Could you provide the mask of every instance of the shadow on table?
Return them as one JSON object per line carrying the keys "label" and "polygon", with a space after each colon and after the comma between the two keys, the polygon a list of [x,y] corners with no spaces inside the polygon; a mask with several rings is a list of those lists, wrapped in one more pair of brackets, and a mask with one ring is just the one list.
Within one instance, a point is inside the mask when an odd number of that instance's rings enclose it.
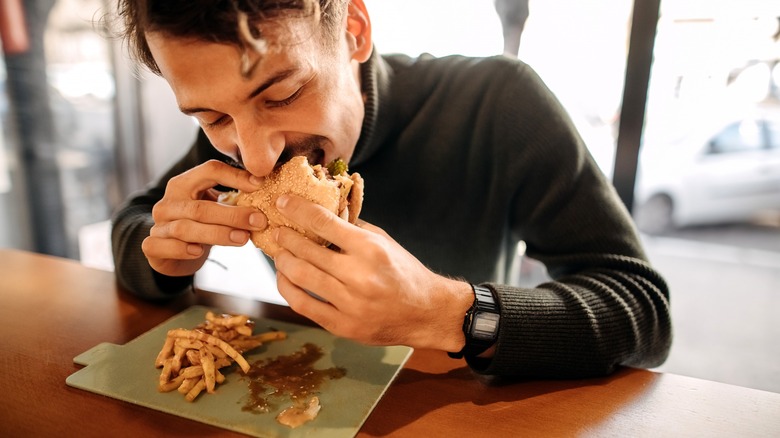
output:
{"label": "shadow on table", "polygon": [[[624,368],[607,377],[577,380],[532,381],[492,384],[481,382],[466,366],[452,369],[424,371],[406,368],[402,371],[361,431],[373,436],[402,435],[415,431],[430,433],[451,429],[456,424],[461,436],[479,436],[489,430],[492,436],[529,435],[562,436],[574,436],[598,429],[600,424],[638,400],[651,389],[658,375],[646,370]],[[377,411],[381,411],[381,418],[375,418]],[[424,418],[424,422],[416,423]]]}

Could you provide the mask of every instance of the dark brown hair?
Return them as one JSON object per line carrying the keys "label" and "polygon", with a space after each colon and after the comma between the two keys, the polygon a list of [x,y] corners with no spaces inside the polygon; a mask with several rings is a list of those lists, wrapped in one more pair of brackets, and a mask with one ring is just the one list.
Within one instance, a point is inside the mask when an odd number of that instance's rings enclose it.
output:
{"label": "dark brown hair", "polygon": [[[150,51],[146,38],[146,32],[159,32],[173,37],[197,39],[212,42],[234,44],[242,49],[245,54],[244,61],[249,58],[245,55],[248,50],[257,49],[257,42],[262,41],[259,24],[280,18],[310,18],[319,22],[324,36],[334,41],[336,31],[345,13],[347,0],[119,0],[117,6],[117,17],[121,26],[120,35],[126,42],[132,56],[156,74],[160,75],[160,70]],[[252,66],[244,65],[242,73],[247,74]]]}

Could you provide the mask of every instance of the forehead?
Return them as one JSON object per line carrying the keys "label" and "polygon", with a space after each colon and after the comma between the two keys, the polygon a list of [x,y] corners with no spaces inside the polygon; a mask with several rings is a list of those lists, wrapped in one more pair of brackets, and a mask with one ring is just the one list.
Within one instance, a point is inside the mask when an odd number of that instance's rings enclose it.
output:
{"label": "forehead", "polygon": [[246,43],[245,47],[238,48],[242,53],[243,59],[262,69],[267,68],[271,64],[285,58],[300,58],[312,57],[325,54],[326,43],[320,27],[311,19],[296,18],[273,20],[262,24],[259,29],[260,37],[253,37],[246,28],[239,31]]}
{"label": "forehead", "polygon": [[263,53],[259,53],[251,48],[227,43],[218,43],[192,38],[179,38],[156,32],[147,33],[147,39],[151,52],[163,76],[169,83],[178,99],[186,98],[190,90],[195,90],[241,79],[248,80],[242,73],[246,68],[247,63],[255,66],[252,70],[250,78],[271,74],[275,71],[318,65],[325,61],[326,53],[320,34],[304,20],[280,20],[272,25],[263,26],[261,30],[263,37]]}

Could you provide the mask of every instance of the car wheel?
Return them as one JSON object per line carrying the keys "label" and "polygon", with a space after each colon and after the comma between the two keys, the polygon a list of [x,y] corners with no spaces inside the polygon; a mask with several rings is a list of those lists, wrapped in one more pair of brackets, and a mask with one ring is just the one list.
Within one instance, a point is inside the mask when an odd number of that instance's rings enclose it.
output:
{"label": "car wheel", "polygon": [[672,230],[674,226],[673,214],[674,208],[672,200],[669,196],[660,194],[652,197],[637,209],[634,215],[634,219],[640,231],[650,234],[660,234]]}

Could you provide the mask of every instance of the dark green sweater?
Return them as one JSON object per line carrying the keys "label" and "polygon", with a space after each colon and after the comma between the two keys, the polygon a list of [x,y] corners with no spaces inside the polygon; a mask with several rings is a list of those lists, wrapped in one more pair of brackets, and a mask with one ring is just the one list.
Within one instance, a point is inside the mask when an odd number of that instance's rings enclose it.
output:
{"label": "dark green sweater", "polygon": [[[509,377],[538,378],[566,378],[607,374],[619,366],[652,367],[663,363],[671,345],[671,327],[667,285],[648,263],[631,219],[611,185],[601,173],[562,107],[531,68],[521,62],[502,57],[491,58],[375,56],[362,67],[362,84],[367,97],[364,127],[349,169],[361,173],[366,182],[366,196],[361,218],[384,229],[433,271],[488,286],[497,292],[503,314],[495,357],[491,361],[468,360],[479,373]],[[156,184],[128,201],[115,216],[112,238],[118,280],[129,292],[152,299],[178,294],[192,282],[192,278],[168,278],[152,272],[139,247],[151,228],[151,208],[162,196],[168,178],[210,158],[226,159],[213,149],[202,132],[190,152]],[[553,281],[529,289],[502,284],[506,254],[513,254],[519,240],[526,242],[528,255],[544,263]]]}

